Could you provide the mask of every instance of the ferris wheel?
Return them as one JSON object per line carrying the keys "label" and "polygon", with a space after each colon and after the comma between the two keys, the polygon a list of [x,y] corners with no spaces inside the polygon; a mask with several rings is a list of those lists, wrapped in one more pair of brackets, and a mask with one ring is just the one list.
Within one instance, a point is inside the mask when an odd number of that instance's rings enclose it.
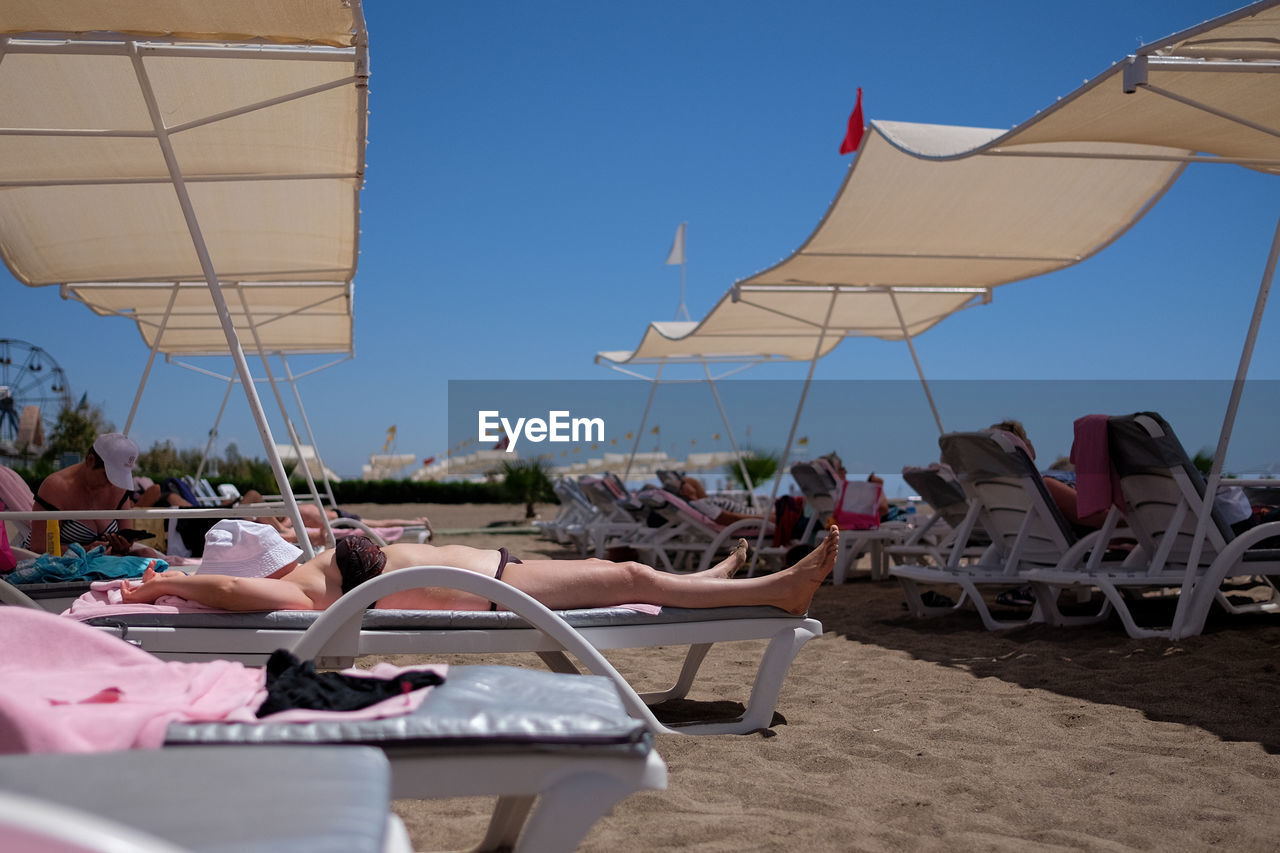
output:
{"label": "ferris wheel", "polygon": [[[16,339],[0,339],[0,443],[29,443],[34,433],[34,424],[30,419],[37,416],[43,422],[43,436],[49,435],[61,411],[71,406],[71,396],[65,373],[52,356],[40,347]],[[25,413],[28,423],[22,421]],[[27,407],[38,407],[33,411]]]}

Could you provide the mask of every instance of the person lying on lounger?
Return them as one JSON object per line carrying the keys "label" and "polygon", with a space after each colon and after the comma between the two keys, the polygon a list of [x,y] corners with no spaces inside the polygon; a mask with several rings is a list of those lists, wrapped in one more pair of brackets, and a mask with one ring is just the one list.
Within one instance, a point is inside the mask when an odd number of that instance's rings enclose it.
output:
{"label": "person lying on lounger", "polygon": [[[433,531],[427,516],[410,519],[363,519],[359,516],[339,509],[326,509],[322,510],[313,503],[299,503],[298,507],[312,544],[319,546],[325,544],[324,527],[324,518],[331,522],[343,518],[359,521],[371,529],[420,527],[425,527],[428,532]],[[298,542],[297,535],[292,520],[286,516],[267,516],[256,519],[260,523],[270,525],[276,529],[287,542]]]}
{"label": "person lying on lounger", "polygon": [[[242,520],[223,520],[210,529],[200,570],[194,575],[147,572],[139,584],[122,581],[121,594],[126,603],[153,603],[162,595],[173,595],[226,611],[324,610],[357,585],[385,572],[423,565],[449,566],[476,572],[501,580],[553,609],[604,607],[632,603],[691,608],[768,605],[802,615],[836,560],[839,536],[835,529],[816,550],[782,572],[750,578],[732,578],[746,560],[747,545],[743,539],[727,560],[703,572],[687,575],[666,574],[641,563],[598,560],[517,560],[504,549],[487,550],[458,545],[393,544],[379,548],[366,537],[353,534],[311,560],[299,564],[300,549],[284,541],[272,527]],[[445,610],[491,610],[497,607],[482,597],[453,589],[430,587],[391,593],[374,606],[386,609]]]}
{"label": "person lying on lounger", "polygon": [[[681,477],[678,493],[688,504],[720,526],[727,526],[745,519],[760,519],[762,514],[740,501],[720,495],[709,495],[701,481],[694,477]],[[772,523],[772,512],[769,519]]]}

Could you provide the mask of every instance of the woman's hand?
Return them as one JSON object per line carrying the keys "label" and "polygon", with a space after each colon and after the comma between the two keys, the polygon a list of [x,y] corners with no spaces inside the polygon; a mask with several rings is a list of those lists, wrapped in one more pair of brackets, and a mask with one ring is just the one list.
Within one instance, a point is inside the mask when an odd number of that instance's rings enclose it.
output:
{"label": "woman's hand", "polygon": [[157,582],[162,577],[154,570],[154,563],[150,563],[146,568],[139,584],[135,586],[127,579],[121,581],[120,591],[123,603],[142,603],[149,604],[154,603],[157,598],[164,594]]}
{"label": "woman's hand", "polygon": [[124,537],[114,533],[108,533],[103,536],[102,542],[105,546],[108,554],[115,556],[124,556],[129,555],[132,547],[132,543]]}

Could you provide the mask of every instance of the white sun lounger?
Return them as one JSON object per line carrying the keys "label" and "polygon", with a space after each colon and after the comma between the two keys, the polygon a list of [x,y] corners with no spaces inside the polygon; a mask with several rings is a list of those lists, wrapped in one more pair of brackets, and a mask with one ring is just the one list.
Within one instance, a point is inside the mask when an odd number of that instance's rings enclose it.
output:
{"label": "white sun lounger", "polygon": [[[697,734],[744,733],[769,728],[789,666],[805,643],[822,632],[821,622],[766,606],[695,609],[666,608],[655,616],[621,607],[554,612],[509,585],[470,571],[444,567],[420,567],[387,573],[358,586],[324,612],[280,611],[266,613],[140,614],[96,618],[89,623],[117,631],[146,650],[168,659],[194,660],[218,658],[260,663],[276,648],[288,648],[299,657],[328,666],[343,666],[359,655],[535,652],[556,672],[577,672],[566,651],[593,673],[613,678],[633,714],[646,720],[652,731]],[[743,714],[732,720],[665,726],[654,717],[647,705],[687,696],[707,653],[716,642],[767,640]],[[598,650],[688,645],[689,651],[675,683],[670,689],[639,695]],[[395,591],[422,587],[452,587],[491,599],[508,610],[499,612],[368,610],[379,599]]]}
{"label": "white sun lounger", "polygon": [[[939,437],[943,460],[952,467],[970,504],[970,511],[959,527],[946,565],[896,565],[889,572],[899,579],[912,614],[921,617],[939,615],[972,603],[988,630],[1001,630],[1044,620],[1044,600],[1057,593],[1048,586],[1029,616],[1015,620],[995,618],[982,596],[979,586],[1015,586],[1025,582],[1024,573],[1038,569],[1102,565],[1106,544],[1115,528],[1119,513],[1111,512],[1103,529],[1078,538],[1049,496],[1031,459],[1007,434],[997,430],[949,434]],[[965,595],[952,607],[926,605],[917,583],[958,585]],[[963,561],[970,534],[979,525],[992,542],[978,561]],[[1106,606],[1097,614],[1081,617],[1062,617],[1063,621],[1097,621],[1109,614]]]}
{"label": "white sun lounger", "polygon": [[[327,717],[306,722],[169,722],[164,732],[164,747],[226,747],[244,751],[247,763],[239,782],[274,803],[279,781],[253,775],[250,763],[257,747],[289,747],[307,752],[318,746],[373,746],[382,750],[391,763],[391,798],[496,797],[497,801],[481,850],[574,851],[590,828],[621,799],[638,790],[666,788],[666,766],[653,748],[653,737],[645,721],[630,714],[614,683],[607,678],[544,672],[505,666],[450,666],[441,685],[432,688],[413,712],[378,719]],[[78,667],[82,658],[65,652],[84,634],[87,656],[102,648],[93,630],[45,613],[7,615],[9,633],[30,631],[39,619],[67,623],[59,660]],[[25,742],[22,711],[9,718],[0,704],[0,729],[6,733],[6,743],[20,748]],[[293,782],[303,797],[308,786],[326,781],[324,774],[298,773]],[[97,709],[113,715],[114,706],[89,704],[77,711],[78,718]],[[145,802],[147,795],[145,779],[125,787]],[[48,735],[35,732],[35,743],[46,743]],[[275,851],[270,843],[257,849]],[[41,667],[61,665],[45,660]],[[282,809],[290,802],[281,794]]]}
{"label": "white sun lounger", "polygon": [[[1192,538],[1203,510],[1206,484],[1168,423],[1154,412],[1108,418],[1107,430],[1109,454],[1118,474],[1130,531],[1139,544],[1121,566],[1070,566],[1039,570],[1028,574],[1038,591],[1048,585],[1098,587],[1117,612],[1129,636],[1180,638],[1200,633],[1215,602],[1231,613],[1280,611],[1280,596],[1271,579],[1280,576],[1280,549],[1260,547],[1261,542],[1280,536],[1280,523],[1261,524],[1236,535],[1211,503],[1203,547],[1194,565],[1190,564]],[[1140,626],[1123,591],[1162,587],[1180,592],[1172,624],[1167,627]],[[1239,576],[1260,576],[1272,586],[1268,601],[1236,606],[1221,592],[1224,579]],[[1053,622],[1059,615],[1051,609],[1046,615]]]}
{"label": "white sun lounger", "polygon": [[385,755],[371,747],[230,747],[192,747],[83,754],[0,756],[0,848],[8,851],[35,850],[152,853],[265,853],[411,853],[412,847],[402,822],[391,811],[391,768]]}

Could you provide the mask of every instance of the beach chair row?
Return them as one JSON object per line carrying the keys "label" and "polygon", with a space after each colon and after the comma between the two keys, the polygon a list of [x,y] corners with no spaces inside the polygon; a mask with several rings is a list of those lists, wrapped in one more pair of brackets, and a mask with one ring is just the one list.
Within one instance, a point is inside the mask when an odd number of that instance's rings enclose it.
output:
{"label": "beach chair row", "polygon": [[[1022,442],[1000,430],[946,434],[939,439],[943,466],[903,472],[934,509],[941,538],[908,542],[888,550],[898,563],[889,570],[900,582],[912,614],[926,618],[972,605],[987,628],[995,631],[1038,621],[1061,626],[1099,622],[1116,613],[1129,636],[1179,639],[1200,633],[1214,604],[1233,614],[1280,611],[1280,597],[1273,580],[1280,575],[1280,549],[1271,546],[1280,534],[1280,522],[1263,523],[1237,533],[1223,517],[1172,427],[1156,412],[1077,421],[1077,447],[1082,427],[1104,431],[1107,468],[1100,473],[1114,484],[1114,498],[1100,528],[1087,532],[1074,528],[1056,505]],[[1024,584],[1031,588],[1035,602],[1029,613],[1014,619],[995,615],[984,593]],[[1148,624],[1143,615],[1158,608],[1142,606],[1153,595],[1177,596],[1169,624]],[[963,594],[955,604],[941,603],[922,592],[920,584],[958,586]],[[1254,590],[1246,600],[1234,600],[1223,587],[1225,583]],[[1098,601],[1096,611],[1063,606],[1072,601]],[[1267,485],[1234,479],[1234,486]]]}

